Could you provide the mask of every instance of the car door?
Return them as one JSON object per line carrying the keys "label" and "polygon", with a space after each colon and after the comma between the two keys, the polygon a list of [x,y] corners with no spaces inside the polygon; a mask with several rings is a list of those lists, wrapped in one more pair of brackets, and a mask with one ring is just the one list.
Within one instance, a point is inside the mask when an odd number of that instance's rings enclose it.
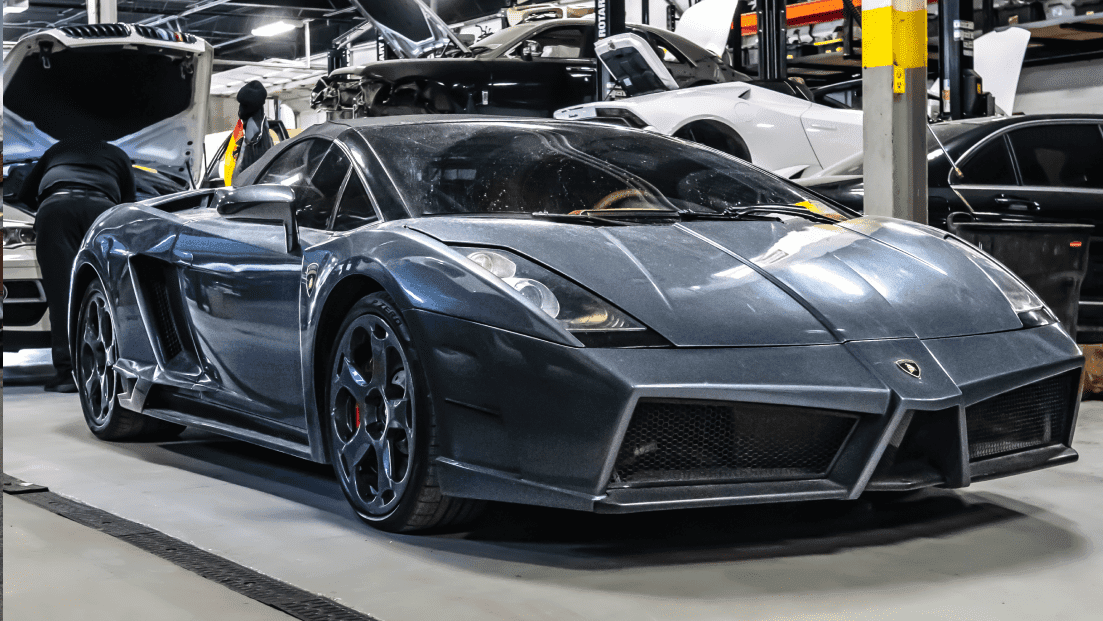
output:
{"label": "car door", "polygon": [[983,140],[963,157],[958,166],[963,174],[959,176],[951,172],[949,182],[953,189],[971,206],[974,211],[1015,213],[1026,215],[1037,211],[1027,202],[1012,202],[1021,190],[1006,134],[1000,133]]}
{"label": "car door", "polygon": [[1072,222],[1089,222],[1095,225],[1089,248],[1089,270],[1081,288],[1080,318],[1078,323],[1083,326],[1082,337],[1097,339],[1103,331],[1103,126],[1097,123],[1081,122],[1050,122],[1013,129],[1008,134],[1008,140],[1021,180],[1021,186],[1015,191],[996,197],[995,201],[1005,201],[1008,209],[1021,209],[1023,205],[1041,217]]}
{"label": "car door", "polygon": [[[292,428],[305,429],[299,328],[302,263],[301,251],[288,251],[283,225],[226,218],[211,210],[191,222],[178,236],[175,253],[182,270],[198,348],[219,387],[209,398],[220,405],[261,416]],[[330,238],[325,230],[331,220],[336,199],[349,173],[349,159],[340,146],[328,139],[316,138],[301,140],[280,153],[254,183],[263,184],[276,183],[296,188],[297,199],[295,207],[301,247],[308,248]]]}
{"label": "car door", "polygon": [[[492,109],[507,109],[550,116],[556,109],[593,101],[596,89],[597,67],[593,49],[593,26],[576,24],[550,27],[535,32],[506,52],[493,62],[492,77],[487,104]],[[526,61],[525,45],[529,40],[539,46],[539,51]]]}

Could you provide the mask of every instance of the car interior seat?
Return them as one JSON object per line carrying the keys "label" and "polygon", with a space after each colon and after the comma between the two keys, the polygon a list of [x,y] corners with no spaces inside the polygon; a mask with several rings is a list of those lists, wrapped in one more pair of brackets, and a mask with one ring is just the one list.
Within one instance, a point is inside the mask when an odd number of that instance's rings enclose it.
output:
{"label": "car interior seat", "polygon": [[668,70],[650,43],[638,35],[629,33],[610,36],[595,42],[595,51],[597,56],[609,72],[621,85],[627,95],[631,96],[678,89],[678,84]]}

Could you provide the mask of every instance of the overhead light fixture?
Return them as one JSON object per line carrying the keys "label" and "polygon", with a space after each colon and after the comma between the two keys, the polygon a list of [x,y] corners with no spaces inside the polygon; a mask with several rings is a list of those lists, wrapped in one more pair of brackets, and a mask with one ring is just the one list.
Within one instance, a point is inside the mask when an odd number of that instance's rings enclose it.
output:
{"label": "overhead light fixture", "polygon": [[251,34],[258,37],[270,37],[275,36],[289,32],[301,26],[300,22],[279,20],[274,22],[252,29]]}
{"label": "overhead light fixture", "polygon": [[3,13],[6,15],[9,14],[21,13],[29,9],[29,0],[5,0]]}

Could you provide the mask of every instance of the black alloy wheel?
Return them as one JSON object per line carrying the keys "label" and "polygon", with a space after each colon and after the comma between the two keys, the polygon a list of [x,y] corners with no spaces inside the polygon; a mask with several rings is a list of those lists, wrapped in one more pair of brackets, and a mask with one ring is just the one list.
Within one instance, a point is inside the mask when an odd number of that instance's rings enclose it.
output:
{"label": "black alloy wheel", "polygon": [[82,300],[76,326],[75,372],[79,395],[86,422],[94,435],[103,440],[139,439],[143,440],[168,439],[182,432],[185,426],[160,420],[123,408],[117,401],[122,381],[114,367],[118,359],[114,314],[101,283],[97,279],[88,287]]}
{"label": "black alloy wheel", "polygon": [[431,403],[406,326],[390,298],[379,292],[360,300],[351,310],[339,330],[328,368],[326,433],[330,460],[345,496],[361,519],[383,530],[398,532],[423,529],[463,522],[475,516],[481,502],[442,496],[436,481],[434,460],[438,453]]}

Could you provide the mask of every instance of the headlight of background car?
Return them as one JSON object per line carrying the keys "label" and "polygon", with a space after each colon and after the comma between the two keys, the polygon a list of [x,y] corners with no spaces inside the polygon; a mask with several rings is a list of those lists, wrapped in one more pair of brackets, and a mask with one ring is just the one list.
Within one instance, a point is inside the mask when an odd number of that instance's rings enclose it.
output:
{"label": "headlight of background car", "polygon": [[1055,317],[1036,294],[1012,273],[993,259],[971,244],[956,237],[946,237],[964,249],[968,258],[983,271],[988,278],[994,283],[1008,301],[1026,327],[1034,327],[1057,322]]}
{"label": "headlight of background car", "polygon": [[19,224],[9,223],[3,227],[3,247],[8,249],[15,248],[36,243],[36,235],[32,226],[24,224]]}
{"label": "headlight of background car", "polygon": [[668,346],[664,339],[619,309],[572,282],[524,258],[503,250],[465,247],[454,248],[483,269],[512,287],[535,306],[558,322],[587,346],[634,347]]}

